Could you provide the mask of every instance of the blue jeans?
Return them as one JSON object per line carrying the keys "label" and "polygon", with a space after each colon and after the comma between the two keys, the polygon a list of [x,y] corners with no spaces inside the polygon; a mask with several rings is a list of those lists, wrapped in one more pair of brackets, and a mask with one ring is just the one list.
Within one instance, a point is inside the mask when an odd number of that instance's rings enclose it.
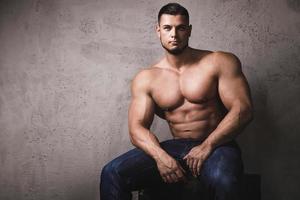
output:
{"label": "blue jeans", "polygon": [[[101,174],[100,191],[100,200],[129,200],[132,198],[131,191],[133,191],[148,188],[154,188],[166,190],[171,188],[180,188],[181,182],[169,184],[163,182],[154,159],[139,149],[135,148],[116,158],[103,167]],[[241,177],[243,172],[243,167],[240,149],[235,141],[231,141],[216,148],[210,155],[203,164],[201,169],[200,174],[197,178],[201,183],[202,187],[201,190],[205,199],[223,200],[238,200],[240,194],[239,190]],[[161,147],[171,156],[178,161],[187,172],[186,177],[192,177],[191,173],[183,158],[193,147],[201,144],[202,141],[190,139],[172,139],[160,143]]]}

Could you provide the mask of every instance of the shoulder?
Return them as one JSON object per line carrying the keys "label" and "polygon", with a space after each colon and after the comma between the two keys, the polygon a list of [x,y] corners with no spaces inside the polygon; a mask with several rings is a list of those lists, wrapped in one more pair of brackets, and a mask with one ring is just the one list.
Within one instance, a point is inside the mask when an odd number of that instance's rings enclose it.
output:
{"label": "shoulder", "polygon": [[151,67],[148,67],[139,71],[134,77],[132,80],[133,85],[134,84],[138,83],[141,84],[145,84],[153,80],[157,74],[158,74],[160,70],[159,68],[154,66],[149,66]]}
{"label": "shoulder", "polygon": [[157,70],[152,67],[148,67],[140,71],[136,74],[132,80],[131,85],[132,92],[133,91],[144,91],[146,92],[150,90],[151,83],[153,80],[155,76]]}
{"label": "shoulder", "polygon": [[214,65],[220,74],[221,73],[239,73],[241,70],[241,63],[238,57],[232,53],[229,52],[217,51],[212,53],[211,54]]}
{"label": "shoulder", "polygon": [[241,64],[239,58],[235,55],[233,53],[220,51],[215,51],[217,52],[213,52],[212,54],[214,61],[214,63],[218,66],[233,66],[240,67]]}

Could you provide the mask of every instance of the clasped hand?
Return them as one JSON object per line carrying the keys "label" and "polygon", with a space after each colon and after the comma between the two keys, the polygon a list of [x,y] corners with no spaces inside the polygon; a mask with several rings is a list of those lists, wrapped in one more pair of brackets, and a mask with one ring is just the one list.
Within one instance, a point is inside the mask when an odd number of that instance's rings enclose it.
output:
{"label": "clasped hand", "polygon": [[210,152],[208,148],[205,148],[200,145],[200,146],[193,147],[187,155],[183,158],[186,162],[189,167],[190,170],[193,176],[196,177],[199,175],[200,175],[200,171],[204,161],[205,161],[208,156]]}
{"label": "clasped hand", "polygon": [[[186,181],[186,177],[185,176],[186,172],[176,160],[167,154],[163,154],[165,155],[162,155],[157,163],[157,166],[161,176],[166,183],[172,183],[180,181]],[[197,146],[193,148],[192,148],[188,154],[183,158],[186,162],[189,167],[192,174],[195,177],[200,174],[201,167],[203,163],[208,156],[210,151],[206,148],[201,147],[203,146]]]}
{"label": "clasped hand", "polygon": [[157,162],[157,166],[161,176],[165,183],[174,183],[180,181],[185,181],[186,179],[185,175],[185,171],[177,161],[166,153],[166,154],[161,155],[158,161]]}

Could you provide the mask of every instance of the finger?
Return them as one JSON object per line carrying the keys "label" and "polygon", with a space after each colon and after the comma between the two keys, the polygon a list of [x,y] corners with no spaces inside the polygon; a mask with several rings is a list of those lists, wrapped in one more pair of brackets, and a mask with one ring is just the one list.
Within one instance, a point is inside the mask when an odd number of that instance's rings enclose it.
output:
{"label": "finger", "polygon": [[184,168],[180,165],[179,166],[180,171],[181,170],[183,174],[186,174],[186,172]]}
{"label": "finger", "polygon": [[184,160],[186,160],[189,154],[188,154],[184,156],[183,159]]}
{"label": "finger", "polygon": [[193,159],[189,159],[189,165],[188,163],[189,167],[189,168],[192,174],[193,174]]}
{"label": "finger", "polygon": [[184,160],[189,159],[190,155],[190,152],[186,154],[183,158]]}
{"label": "finger", "polygon": [[164,182],[167,182],[167,180],[165,176],[161,176]]}
{"label": "finger", "polygon": [[161,174],[161,176],[164,182],[167,183],[169,182],[167,174]]}
{"label": "finger", "polygon": [[197,170],[198,162],[199,162],[196,158],[193,163],[193,174],[196,178],[197,174]]}
{"label": "finger", "polygon": [[188,154],[186,154],[183,158],[183,160],[185,160],[189,159],[190,155]]}
{"label": "finger", "polygon": [[177,169],[174,173],[175,173],[177,177],[182,177],[184,174],[184,172],[181,166],[179,165]]}
{"label": "finger", "polygon": [[167,183],[172,183],[173,181],[171,176],[169,175],[164,176],[166,177],[167,181]]}
{"label": "finger", "polygon": [[200,160],[197,165],[197,173],[198,177],[200,175],[201,165],[202,167],[202,162]]}
{"label": "finger", "polygon": [[178,178],[179,179],[175,173],[171,173],[173,174],[170,174],[171,181],[172,183],[177,182],[178,182]]}
{"label": "finger", "polygon": [[194,176],[194,170],[193,166],[194,160],[192,158],[189,165],[190,170],[192,175]]}
{"label": "finger", "polygon": [[191,159],[189,158],[188,157],[185,161],[188,167],[190,168],[190,165]]}
{"label": "finger", "polygon": [[182,170],[181,166],[176,172],[176,176],[178,177],[178,182],[180,180],[185,181],[186,179],[186,178],[183,171]]}

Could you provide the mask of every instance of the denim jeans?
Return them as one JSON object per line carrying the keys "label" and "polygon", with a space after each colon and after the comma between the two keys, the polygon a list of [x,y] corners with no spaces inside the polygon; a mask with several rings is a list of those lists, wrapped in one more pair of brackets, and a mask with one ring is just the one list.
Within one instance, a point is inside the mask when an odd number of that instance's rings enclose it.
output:
{"label": "denim jeans", "polygon": [[[174,183],[164,183],[160,175],[155,160],[138,148],[135,148],[116,158],[103,167],[101,174],[100,189],[100,200],[130,200],[132,197],[131,191],[133,191],[148,188],[157,188],[157,190],[162,190],[173,189],[173,192],[179,192],[179,190],[174,188],[180,188],[183,183],[182,182]],[[239,193],[240,181],[243,171],[243,166],[240,149],[235,141],[231,141],[216,148],[204,162],[201,169],[200,174],[197,178],[201,183],[202,188],[198,188],[203,192],[201,199],[230,200],[235,200],[239,199],[240,191]],[[183,158],[192,148],[202,143],[201,141],[192,139],[172,139],[160,143],[161,147],[171,156],[179,162],[186,171],[186,177],[192,177],[191,173]]]}

